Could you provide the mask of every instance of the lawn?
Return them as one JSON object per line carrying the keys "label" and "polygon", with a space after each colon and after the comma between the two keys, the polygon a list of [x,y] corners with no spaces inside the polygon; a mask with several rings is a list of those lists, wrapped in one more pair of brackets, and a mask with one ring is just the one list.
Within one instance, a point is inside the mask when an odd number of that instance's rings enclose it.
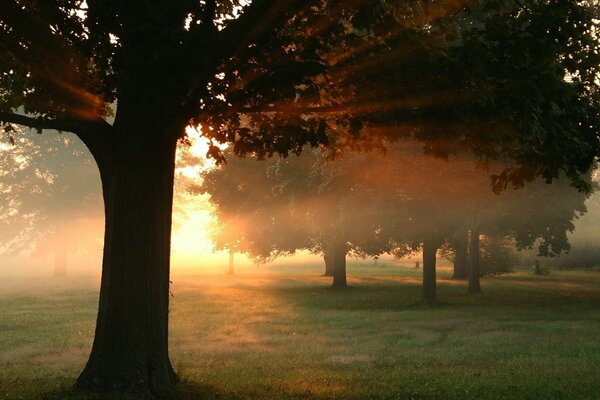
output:
{"label": "lawn", "polygon": [[[349,263],[349,290],[329,290],[329,278],[319,277],[323,267],[315,264],[248,268],[236,276],[214,275],[173,277],[170,323],[171,360],[182,381],[180,398],[197,399],[600,399],[600,272],[553,271],[547,276],[533,276],[528,269],[502,277],[482,279],[483,294],[468,295],[465,282],[450,281],[447,267],[439,270],[438,306],[421,305],[419,272],[405,264]],[[98,287],[95,279],[69,277],[60,279],[6,280],[0,283],[0,399],[99,399],[119,396],[96,396],[70,389],[87,358],[93,336]]]}

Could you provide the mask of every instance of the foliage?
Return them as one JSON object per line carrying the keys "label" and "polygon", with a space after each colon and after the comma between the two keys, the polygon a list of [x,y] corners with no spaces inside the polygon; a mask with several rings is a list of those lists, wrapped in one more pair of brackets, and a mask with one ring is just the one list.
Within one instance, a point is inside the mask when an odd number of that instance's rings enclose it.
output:
{"label": "foliage", "polygon": [[98,253],[101,249],[101,232],[98,232],[98,223],[102,218],[101,195],[94,164],[87,151],[76,138],[68,134],[54,136],[38,135],[16,130],[12,132],[13,142],[0,142],[0,164],[4,167],[0,176],[0,252],[13,255],[21,253],[34,253],[41,255],[54,252],[58,247],[67,248],[72,253]]}
{"label": "foliage", "polygon": [[[421,146],[417,141],[406,141],[389,146],[385,156],[371,153],[347,153],[333,162],[327,161],[320,151],[307,152],[301,156],[259,163],[249,160],[236,160],[204,174],[204,183],[196,190],[211,194],[222,228],[216,238],[217,248],[235,248],[266,260],[304,248],[321,253],[335,234],[343,234],[354,256],[376,255],[386,252],[402,257],[417,250],[425,239],[449,240],[458,229],[468,229],[476,222],[482,232],[507,235],[515,240],[510,244],[519,248],[529,248],[536,245],[541,255],[556,255],[568,249],[567,233],[574,229],[573,221],[585,212],[586,195],[570,187],[564,178],[551,185],[538,181],[527,183],[521,190],[510,189],[498,196],[490,190],[490,171],[502,167],[489,163],[484,170],[472,156],[457,154],[446,160],[432,158],[421,153]],[[490,270],[504,270],[504,268],[490,266]],[[543,201],[548,207],[538,207]]]}
{"label": "foliage", "polygon": [[[209,194],[221,226],[214,238],[216,249],[228,248],[247,253],[258,261],[269,261],[279,256],[293,254],[296,250],[305,249],[322,254],[338,236],[347,241],[349,251],[355,256],[363,257],[367,254],[380,254],[387,244],[377,239],[378,223],[377,210],[372,203],[374,190],[362,180],[374,155],[347,154],[334,162],[327,160],[324,152],[317,150],[305,150],[301,156],[261,162],[245,159],[230,159],[227,164],[203,174],[203,183],[193,191]],[[357,174],[362,169],[363,174]]]}
{"label": "foliage", "polygon": [[507,273],[512,272],[513,268],[516,263],[516,259],[513,239],[504,237],[494,236],[484,236],[482,240],[480,240],[480,272],[481,276],[495,276]]}

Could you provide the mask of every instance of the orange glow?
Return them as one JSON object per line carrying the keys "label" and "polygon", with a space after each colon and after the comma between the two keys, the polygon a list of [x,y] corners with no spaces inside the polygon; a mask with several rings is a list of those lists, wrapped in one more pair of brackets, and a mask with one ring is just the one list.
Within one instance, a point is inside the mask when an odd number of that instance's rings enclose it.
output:
{"label": "orange glow", "polygon": [[104,103],[101,97],[79,87],[62,80],[55,79],[54,81],[56,85],[72,96],[77,101],[77,105],[73,105],[68,111],[75,116],[87,120],[93,120],[102,115]]}
{"label": "orange glow", "polygon": [[[171,255],[172,265],[175,270],[180,269],[193,270],[193,272],[219,272],[223,271],[228,261],[228,254],[221,252],[213,253],[213,245],[209,237],[210,227],[216,223],[211,213],[213,209],[206,196],[192,194],[188,191],[190,187],[201,183],[200,173],[215,167],[215,161],[205,158],[210,144],[208,139],[202,135],[201,127],[190,127],[186,127],[186,133],[189,144],[179,144],[177,151],[174,202],[174,219],[171,244],[172,250]],[[221,145],[222,149],[226,149],[226,145]]]}

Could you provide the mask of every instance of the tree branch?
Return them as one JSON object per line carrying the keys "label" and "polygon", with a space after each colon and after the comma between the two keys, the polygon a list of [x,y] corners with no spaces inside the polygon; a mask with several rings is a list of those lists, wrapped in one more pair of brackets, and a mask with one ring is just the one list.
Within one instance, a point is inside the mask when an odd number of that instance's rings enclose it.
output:
{"label": "tree branch", "polygon": [[42,130],[47,129],[74,133],[89,147],[91,151],[98,147],[103,138],[107,139],[112,131],[112,126],[102,118],[98,118],[92,121],[88,121],[73,119],[65,119],[37,118],[9,112],[0,112],[0,122],[5,123],[11,123],[24,126],[38,130]]}
{"label": "tree branch", "polygon": [[76,133],[81,129],[81,125],[77,123],[79,121],[73,121],[56,119],[28,117],[28,116],[12,113],[0,112],[0,121],[6,123],[12,123],[28,127],[39,130],[45,129],[49,129],[61,131],[66,131]]}
{"label": "tree branch", "polygon": [[287,11],[305,2],[294,0],[253,0],[250,5],[245,7],[242,14],[236,19],[231,21],[227,25],[220,33],[220,43],[223,51],[227,56],[231,56],[262,36],[270,34],[279,25],[285,22],[281,17]]}

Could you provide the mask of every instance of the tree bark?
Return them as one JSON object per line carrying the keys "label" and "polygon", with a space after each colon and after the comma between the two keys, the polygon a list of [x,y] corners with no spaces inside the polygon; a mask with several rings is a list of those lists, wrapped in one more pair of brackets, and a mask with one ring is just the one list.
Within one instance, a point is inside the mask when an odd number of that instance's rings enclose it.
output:
{"label": "tree bark", "polygon": [[334,244],[333,251],[333,261],[334,267],[332,288],[347,288],[346,269],[346,263],[347,245],[345,241],[341,240],[337,240]]}
{"label": "tree bark", "polygon": [[170,362],[168,352],[168,317],[170,250],[174,168],[176,140],[150,138],[143,140],[151,127],[131,123],[128,128],[137,130],[134,135],[120,135],[107,152],[95,156],[100,169],[105,207],[105,235],[99,307],[94,341],[90,357],[77,382],[78,387],[94,390],[109,390],[130,391],[151,397],[169,397],[177,379]]}
{"label": "tree bark", "polygon": [[55,250],[54,255],[54,265],[53,276],[58,277],[62,277],[67,276],[68,256],[68,252],[67,247],[63,244],[59,244]]}
{"label": "tree bark", "polygon": [[452,279],[460,279],[462,280],[467,279],[468,275],[467,276],[468,252],[468,230],[461,230],[456,234],[455,241],[455,256],[453,272]]}
{"label": "tree bark", "polygon": [[233,250],[229,250],[229,255],[228,274],[230,275],[234,275],[234,252]]}
{"label": "tree bark", "polygon": [[481,292],[480,281],[480,277],[479,254],[480,250],[479,239],[479,230],[475,228],[471,230],[471,233],[469,255],[470,262],[469,269],[469,284],[468,289],[469,293],[477,293]]}
{"label": "tree bark", "polygon": [[439,245],[438,241],[431,239],[426,239],[423,243],[423,269],[422,298],[425,303],[432,303],[436,301],[436,255]]}
{"label": "tree bark", "polygon": [[334,253],[332,249],[333,245],[331,245],[324,249],[323,257],[325,265],[325,271],[324,276],[331,277],[335,276],[334,275]]}

